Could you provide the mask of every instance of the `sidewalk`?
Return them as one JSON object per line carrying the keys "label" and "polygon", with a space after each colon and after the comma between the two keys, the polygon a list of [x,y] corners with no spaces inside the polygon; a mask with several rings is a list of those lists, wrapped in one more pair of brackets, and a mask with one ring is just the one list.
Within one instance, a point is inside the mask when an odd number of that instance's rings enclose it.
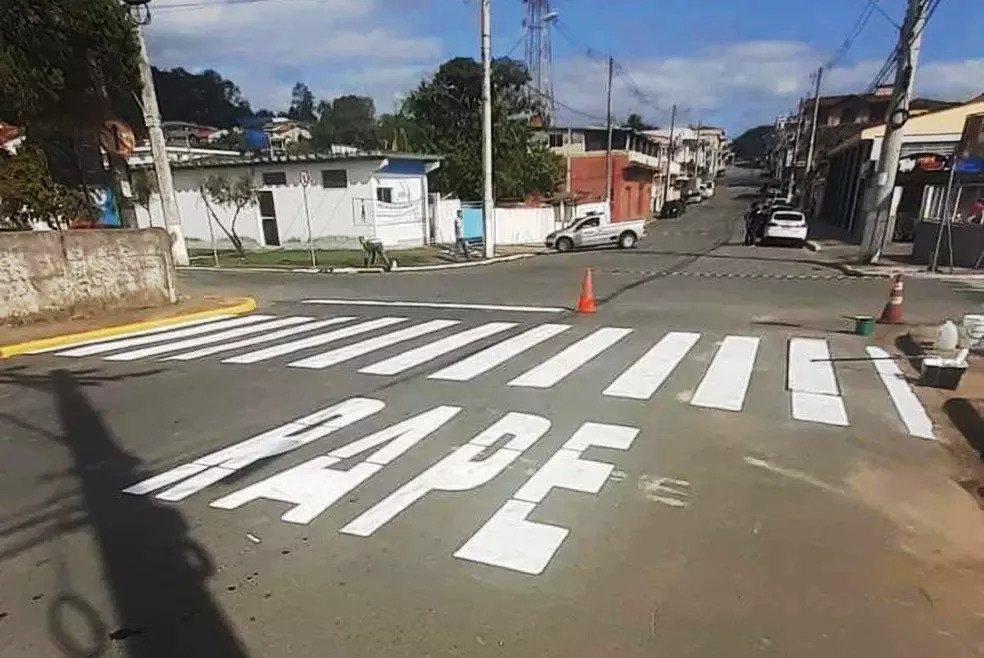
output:
{"label": "sidewalk", "polygon": [[163,307],[110,311],[47,322],[37,322],[20,326],[0,325],[0,359],[34,351],[52,348],[88,340],[106,339],[125,333],[154,330],[173,325],[247,313],[257,308],[255,300],[249,297],[200,294],[182,298],[178,303]]}
{"label": "sidewalk", "polygon": [[926,264],[915,262],[911,255],[912,243],[891,243],[883,252],[877,264],[864,263],[859,261],[860,246],[844,233],[840,228],[821,221],[816,221],[810,225],[810,241],[819,247],[814,257],[830,263],[848,274],[859,276],[892,278],[898,273],[910,278],[945,280],[984,280],[984,269],[938,267],[937,272],[930,272]]}

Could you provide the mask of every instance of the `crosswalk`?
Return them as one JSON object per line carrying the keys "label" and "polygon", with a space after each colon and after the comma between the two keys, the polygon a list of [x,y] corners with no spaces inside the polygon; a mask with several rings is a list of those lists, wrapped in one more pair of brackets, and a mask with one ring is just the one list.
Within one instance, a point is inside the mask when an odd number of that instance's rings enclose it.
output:
{"label": "crosswalk", "polygon": [[[317,371],[335,367],[352,367],[357,373],[378,377],[397,376],[419,368],[426,379],[461,383],[479,380],[500,368],[509,368],[508,388],[549,390],[589,369],[589,364],[602,361],[622,368],[615,377],[600,383],[594,376],[586,379],[605,398],[650,401],[702,342],[716,345],[688,401],[692,407],[737,412],[743,411],[763,345],[762,337],[745,335],[708,335],[695,331],[670,331],[653,342],[630,327],[589,327],[558,323],[541,323],[530,326],[514,321],[467,321],[459,319],[413,319],[397,315],[367,318],[349,314],[327,318],[257,314],[189,323],[43,351],[70,358],[94,357],[117,362],[152,360],[190,362],[213,359],[223,364],[276,364],[300,371]],[[791,337],[785,345],[786,389],[790,397],[790,415],[794,420],[843,427],[850,425],[830,343],[823,338]],[[878,347],[867,347],[874,373],[910,435],[933,439],[932,423],[896,364]]]}

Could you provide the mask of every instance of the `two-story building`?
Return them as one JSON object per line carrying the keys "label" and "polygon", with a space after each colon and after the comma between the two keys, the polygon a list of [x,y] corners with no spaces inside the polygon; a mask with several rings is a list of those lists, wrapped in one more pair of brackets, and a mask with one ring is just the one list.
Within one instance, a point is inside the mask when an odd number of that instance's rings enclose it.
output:
{"label": "two-story building", "polygon": [[[895,237],[901,240],[910,240],[919,219],[938,218],[943,214],[953,157],[967,118],[975,114],[984,113],[984,94],[965,103],[949,104],[945,108],[922,113],[909,119],[903,129],[901,156],[892,207],[896,228]],[[820,195],[822,202],[819,215],[825,220],[844,229],[859,240],[864,233],[864,196],[874,177],[885,131],[884,122],[864,128],[835,146],[829,151],[828,164]],[[955,212],[966,213],[977,198],[984,195],[984,174],[971,174],[958,176],[949,204],[957,200]]]}
{"label": "two-story building", "polygon": [[[667,148],[667,141],[655,136],[626,127],[617,127],[612,129],[612,162],[610,183],[612,188],[611,221],[619,221],[649,217],[661,207]],[[549,127],[540,133],[552,150],[567,160],[566,188],[570,202],[579,204],[602,201],[606,198],[606,180],[605,176],[608,133],[606,127]]]}

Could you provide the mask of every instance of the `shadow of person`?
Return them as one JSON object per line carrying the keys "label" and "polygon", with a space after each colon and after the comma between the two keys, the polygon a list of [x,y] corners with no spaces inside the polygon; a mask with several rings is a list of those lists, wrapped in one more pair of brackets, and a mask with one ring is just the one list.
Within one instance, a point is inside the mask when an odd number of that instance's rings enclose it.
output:
{"label": "shadow of person", "polygon": [[153,499],[122,494],[124,488],[147,477],[138,459],[119,448],[105,423],[70,372],[59,370],[51,373],[51,390],[54,395],[64,443],[69,452],[91,531],[98,545],[105,579],[115,606],[119,627],[109,634],[110,639],[123,643],[126,655],[132,658],[176,658],[180,656],[207,656],[217,658],[246,657],[245,650],[205,585],[214,570],[207,552],[189,537],[188,525],[178,511],[155,503]]}

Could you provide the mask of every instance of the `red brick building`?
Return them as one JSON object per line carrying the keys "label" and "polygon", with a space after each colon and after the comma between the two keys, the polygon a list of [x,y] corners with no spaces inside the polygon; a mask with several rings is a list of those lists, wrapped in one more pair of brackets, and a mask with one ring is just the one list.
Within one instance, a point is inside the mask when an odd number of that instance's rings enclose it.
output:
{"label": "red brick building", "polygon": [[[665,161],[665,146],[657,139],[628,128],[613,129],[613,149],[611,175],[612,191],[611,216],[613,222],[651,217],[661,198],[664,171],[660,163]],[[550,128],[545,131],[551,148],[559,154],[570,159],[570,193],[580,203],[602,201],[605,197],[605,182],[607,131],[603,128]]]}

